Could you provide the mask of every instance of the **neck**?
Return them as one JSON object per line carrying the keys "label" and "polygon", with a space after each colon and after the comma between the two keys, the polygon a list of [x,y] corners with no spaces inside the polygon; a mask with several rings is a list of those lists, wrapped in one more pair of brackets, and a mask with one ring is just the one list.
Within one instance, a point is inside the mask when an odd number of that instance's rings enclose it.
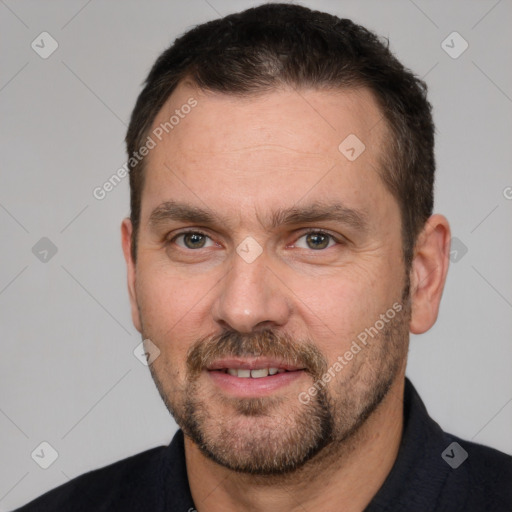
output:
{"label": "neck", "polygon": [[393,465],[398,453],[403,428],[403,409],[404,377],[399,376],[382,402],[356,433],[335,448],[331,444],[296,472],[279,476],[257,476],[237,473],[219,465],[203,455],[193,442],[185,435],[185,452],[187,471],[192,497],[198,512],[221,512],[242,511],[261,512],[271,510],[278,512],[301,512],[308,510],[359,512],[365,508],[382,485]]}

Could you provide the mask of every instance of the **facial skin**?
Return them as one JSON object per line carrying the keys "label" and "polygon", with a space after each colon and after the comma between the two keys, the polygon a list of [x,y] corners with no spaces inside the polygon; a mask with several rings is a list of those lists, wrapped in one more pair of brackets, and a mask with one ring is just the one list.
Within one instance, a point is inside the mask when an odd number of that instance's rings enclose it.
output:
{"label": "facial skin", "polygon": [[[185,433],[187,466],[192,493],[199,510],[258,510],[268,505],[268,484],[304,479],[330,470],[329,482],[346,474],[352,475],[317,496],[323,510],[328,510],[328,494],[351,496],[348,484],[360,472],[365,475],[364,490],[352,483],[352,498],[346,510],[363,509],[384,480],[396,456],[401,433],[403,384],[409,332],[422,333],[434,323],[446,274],[449,227],[443,216],[431,216],[419,240],[410,274],[404,269],[399,206],[379,177],[380,160],[388,133],[376,102],[367,90],[337,91],[295,91],[290,88],[245,98],[202,92],[191,85],[181,84],[160,112],[153,126],[163,123],[193,95],[198,104],[147,156],[136,264],[130,256],[131,221],[125,219],[122,230],[134,326],[162,351],[150,368],[162,398]],[[298,399],[351,348],[358,335],[374,325],[395,303],[402,309],[349,361],[306,405]],[[221,373],[221,368],[285,367],[294,371],[258,379],[246,379]],[[355,134],[367,147],[355,161],[349,161],[337,147],[350,134]],[[267,494],[240,493],[234,481],[267,486]],[[204,501],[199,480],[218,486],[216,501]],[[176,219],[188,208],[201,209],[212,218]],[[274,497],[270,502],[276,510],[294,510],[296,502]],[[338,219],[310,218],[313,210],[340,214]],[[227,479],[220,488],[212,474],[225,475]],[[309,220],[297,214],[309,212]]]}

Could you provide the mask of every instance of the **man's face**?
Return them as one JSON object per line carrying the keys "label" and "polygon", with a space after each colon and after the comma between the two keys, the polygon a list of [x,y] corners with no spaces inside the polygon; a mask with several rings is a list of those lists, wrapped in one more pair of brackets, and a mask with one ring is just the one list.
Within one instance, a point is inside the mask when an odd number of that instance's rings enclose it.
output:
{"label": "man's face", "polygon": [[[164,135],[147,157],[136,262],[131,281],[135,325],[161,352],[150,368],[160,393],[181,428],[209,458],[235,470],[264,474],[284,473],[301,466],[329,443],[339,443],[354,433],[377,406],[404,367],[407,349],[409,310],[404,293],[408,281],[403,263],[400,214],[397,202],[387,190],[378,174],[387,134],[381,112],[369,91],[296,91],[288,89],[245,98],[203,92],[181,84],[155,119],[153,130],[179,110],[183,114],[174,128]],[[366,147],[363,153],[353,137],[339,151],[338,145],[353,133]],[[193,109],[181,109],[192,96],[198,103]],[[318,382],[327,370],[331,377]]]}

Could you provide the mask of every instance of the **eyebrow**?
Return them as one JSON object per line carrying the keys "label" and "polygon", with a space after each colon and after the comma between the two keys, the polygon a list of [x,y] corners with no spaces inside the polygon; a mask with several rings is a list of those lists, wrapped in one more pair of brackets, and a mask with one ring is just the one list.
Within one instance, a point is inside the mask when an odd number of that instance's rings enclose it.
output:
{"label": "eyebrow", "polygon": [[[272,212],[270,216],[270,229],[274,229],[280,226],[328,221],[332,221],[348,225],[360,231],[366,231],[368,226],[368,219],[365,211],[349,208],[338,202],[330,203],[317,202],[301,207],[295,206]],[[200,207],[174,201],[166,201],[155,208],[150,215],[149,222],[150,226],[154,228],[171,221],[208,225],[223,224],[230,224],[208,210]],[[264,225],[265,223],[258,219]]]}
{"label": "eyebrow", "polygon": [[271,222],[271,227],[275,227],[283,225],[310,223],[326,221],[332,221],[348,225],[358,230],[364,231],[367,227],[368,223],[367,215],[362,211],[346,207],[341,203],[337,202],[333,203],[323,203],[317,202],[305,206],[301,208],[297,207],[292,207],[272,213]]}
{"label": "eyebrow", "polygon": [[215,224],[216,218],[206,210],[199,207],[173,201],[166,201],[155,208],[150,215],[149,222],[150,226],[156,227],[169,221],[177,221],[204,224]]}

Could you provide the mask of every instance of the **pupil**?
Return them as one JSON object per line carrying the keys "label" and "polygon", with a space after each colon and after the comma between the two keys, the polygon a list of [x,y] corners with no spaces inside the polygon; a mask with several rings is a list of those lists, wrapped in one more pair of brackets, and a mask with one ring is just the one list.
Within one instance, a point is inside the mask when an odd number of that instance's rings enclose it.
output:
{"label": "pupil", "polygon": [[186,246],[190,248],[200,248],[204,245],[205,241],[205,237],[202,235],[198,233],[194,233],[190,234],[186,234],[184,237],[184,241]]}
{"label": "pupil", "polygon": [[307,235],[307,240],[308,246],[309,244],[312,249],[322,249],[326,247],[327,247],[329,240],[327,236],[323,234],[316,233],[312,233]]}

